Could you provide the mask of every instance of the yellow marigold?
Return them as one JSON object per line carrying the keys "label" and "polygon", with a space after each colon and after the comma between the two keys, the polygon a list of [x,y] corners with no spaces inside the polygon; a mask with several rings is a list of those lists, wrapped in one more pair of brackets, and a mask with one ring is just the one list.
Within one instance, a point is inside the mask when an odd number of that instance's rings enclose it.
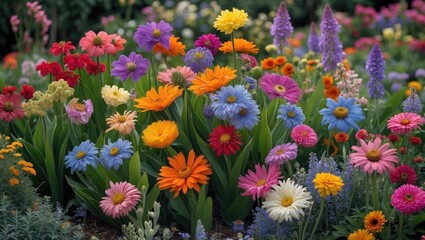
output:
{"label": "yellow marigold", "polygon": [[282,56],[278,56],[277,58],[276,56],[274,63],[275,61],[276,66],[281,66],[285,65],[287,59],[285,58],[287,57]]}
{"label": "yellow marigold", "polygon": [[176,98],[182,95],[183,91],[179,86],[167,85],[163,86],[159,86],[158,92],[153,88],[146,92],[146,96],[135,100],[138,104],[134,107],[142,109],[142,113],[150,110],[153,111],[162,111],[173,103]]}
{"label": "yellow marigold", "polygon": [[344,185],[343,181],[342,181],[341,177],[334,175],[330,173],[317,173],[315,178],[313,181],[315,185],[315,188],[319,193],[322,198],[331,195],[337,195],[337,193],[341,190]]}
{"label": "yellow marigold", "polygon": [[244,10],[240,10],[235,8],[234,7],[232,11],[226,10],[222,10],[220,14],[216,19],[214,23],[213,27],[220,31],[225,33],[226,34],[230,34],[235,30],[245,25],[248,20],[248,15]]}
{"label": "yellow marigold", "polygon": [[116,107],[119,105],[127,103],[129,99],[130,95],[130,93],[122,88],[118,88],[118,86],[112,85],[114,86],[104,85],[106,86],[102,87],[101,93],[102,97],[106,103],[108,105],[112,105],[110,106]]}
{"label": "yellow marigold", "polygon": [[329,75],[326,75],[323,77],[323,81],[325,89],[328,89],[332,87],[334,82],[333,77]]}
{"label": "yellow marigold", "polygon": [[9,182],[10,186],[12,186],[16,185],[20,183],[19,179],[18,179],[14,177],[10,179]]}
{"label": "yellow marigold", "polygon": [[265,70],[271,70],[276,66],[275,59],[274,59],[270,57],[269,58],[263,59],[261,62],[261,67]]}
{"label": "yellow marigold", "polygon": [[19,176],[20,173],[18,169],[17,169],[13,166],[12,166],[9,168],[13,175],[15,176]]}
{"label": "yellow marigold", "polygon": [[36,173],[35,169],[34,169],[30,167],[23,167],[22,170],[26,172],[29,172],[30,174],[35,176],[36,174]]}
{"label": "yellow marigold", "polygon": [[164,120],[160,120],[149,125],[143,132],[141,137],[145,145],[154,148],[158,148],[162,149],[167,147],[175,141],[179,134],[177,124],[173,121]]}
{"label": "yellow marigold", "polygon": [[168,49],[164,47],[161,43],[156,43],[158,44],[154,45],[153,49],[155,53],[160,53],[164,54],[168,56],[172,56],[185,55],[185,48],[186,46],[180,41],[179,40],[180,38],[173,35],[170,38],[170,48]]}
{"label": "yellow marigold", "polygon": [[360,229],[352,233],[348,236],[348,240],[375,240],[375,239],[374,235],[367,230],[365,229]]}
{"label": "yellow marigold", "polygon": [[223,67],[217,66],[213,69],[207,68],[204,72],[199,75],[195,80],[193,80],[189,89],[199,96],[203,95],[205,93],[212,93],[218,90],[223,86],[224,86],[231,81],[236,77],[236,70],[229,67]]}
{"label": "yellow marigold", "polygon": [[385,220],[385,215],[381,212],[383,211],[373,211],[371,212],[365,216],[364,220],[365,228],[369,231],[373,233],[377,233],[382,232],[385,222],[387,222],[386,218]]}
{"label": "yellow marigold", "polygon": [[288,63],[286,63],[281,70],[281,73],[286,76],[291,77],[291,76],[294,72],[294,66],[292,64]]}
{"label": "yellow marigold", "polygon": [[405,96],[410,96],[411,92],[411,89],[412,87],[416,89],[417,92],[420,92],[422,89],[422,84],[418,81],[410,81],[408,84],[408,88],[405,93],[407,95]]}
{"label": "yellow marigold", "polygon": [[[235,51],[239,53],[246,53],[257,54],[259,50],[254,43],[241,38],[235,38],[234,41],[235,47]],[[226,42],[224,42],[219,49],[221,51],[226,54],[227,53],[231,53],[233,52],[233,48],[231,40]]]}

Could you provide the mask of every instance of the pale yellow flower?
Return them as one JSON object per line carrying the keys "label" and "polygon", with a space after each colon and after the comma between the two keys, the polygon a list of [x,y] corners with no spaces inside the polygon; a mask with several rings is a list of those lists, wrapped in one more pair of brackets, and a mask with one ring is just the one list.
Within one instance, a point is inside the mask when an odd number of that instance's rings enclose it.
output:
{"label": "pale yellow flower", "polygon": [[130,97],[130,93],[124,89],[114,85],[113,86],[105,85],[102,89],[101,91],[102,97],[106,103],[106,104],[111,106],[116,107],[119,105],[127,103]]}

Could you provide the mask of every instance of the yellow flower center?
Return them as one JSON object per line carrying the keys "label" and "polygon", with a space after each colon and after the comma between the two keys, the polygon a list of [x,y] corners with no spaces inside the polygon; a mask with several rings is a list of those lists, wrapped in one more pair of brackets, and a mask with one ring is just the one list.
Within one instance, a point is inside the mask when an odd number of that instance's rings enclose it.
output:
{"label": "yellow flower center", "polygon": [[414,200],[414,198],[412,194],[406,194],[404,198],[406,201],[410,202]]}
{"label": "yellow flower center", "polygon": [[120,204],[125,200],[125,196],[121,193],[117,193],[112,196],[112,201],[114,205],[116,205]]}
{"label": "yellow flower center", "polygon": [[248,113],[247,109],[241,109],[238,114],[240,115],[238,116],[244,116]]}
{"label": "yellow flower center", "polygon": [[287,116],[291,118],[295,117],[295,113],[291,111],[290,110],[287,114]]}
{"label": "yellow flower center", "polygon": [[258,186],[262,186],[266,183],[265,179],[260,179],[257,183],[256,185]]}
{"label": "yellow flower center", "polygon": [[227,102],[228,103],[234,103],[236,101],[236,97],[234,96],[229,96],[229,98],[228,96],[226,100]]}
{"label": "yellow flower center", "polygon": [[278,93],[284,93],[286,92],[286,88],[283,86],[278,84],[274,86],[274,90]]}
{"label": "yellow flower center", "polygon": [[78,153],[77,151],[76,158],[79,160],[85,157],[86,156],[86,152],[84,151],[79,151]]}
{"label": "yellow flower center", "polygon": [[101,46],[102,45],[102,41],[101,37],[97,36],[93,39],[93,44],[96,46]]}
{"label": "yellow flower center", "polygon": [[178,172],[179,177],[182,178],[186,179],[186,178],[190,177],[192,172],[190,168],[186,167],[182,169]]}
{"label": "yellow flower center", "polygon": [[366,155],[367,159],[372,162],[378,162],[380,160],[381,156],[380,152],[379,151],[374,149],[375,150],[369,150]]}
{"label": "yellow flower center", "polygon": [[121,116],[121,115],[117,117],[117,121],[120,123],[124,123],[126,121],[126,117],[125,116]]}
{"label": "yellow flower center", "polygon": [[117,147],[112,147],[110,150],[110,154],[111,156],[115,156],[119,153],[120,149]]}
{"label": "yellow flower center", "polygon": [[288,207],[292,205],[293,201],[294,200],[290,197],[284,197],[281,201],[281,205],[284,207]]}
{"label": "yellow flower center", "polygon": [[341,119],[345,118],[348,114],[349,113],[347,108],[343,107],[339,107],[335,108],[334,112],[333,112],[335,116],[339,119]]}
{"label": "yellow flower center", "polygon": [[159,29],[155,29],[153,32],[153,36],[156,38],[159,38],[161,35],[162,34],[160,30]]}
{"label": "yellow flower center", "polygon": [[284,152],[284,150],[282,149],[278,149],[280,150],[277,150],[276,154],[279,155],[283,154]]}
{"label": "yellow flower center", "polygon": [[228,143],[230,141],[231,137],[229,134],[226,133],[220,136],[220,142],[223,143]]}
{"label": "yellow flower center", "polygon": [[77,103],[75,103],[73,107],[74,107],[74,109],[80,112],[86,111],[85,110],[85,104]]}
{"label": "yellow flower center", "polygon": [[208,40],[204,42],[205,47],[206,46],[210,46],[211,42],[212,41]]}
{"label": "yellow flower center", "polygon": [[406,126],[406,125],[410,124],[410,120],[406,119],[403,119],[401,122],[401,124]]}
{"label": "yellow flower center", "polygon": [[133,62],[128,62],[127,64],[126,62],[126,67],[128,71],[133,72],[136,70],[136,64]]}
{"label": "yellow flower center", "polygon": [[307,137],[308,136],[308,132],[306,131],[302,131],[302,135],[303,137]]}
{"label": "yellow flower center", "polygon": [[115,96],[119,96],[119,94],[120,96],[119,91],[113,91],[113,95]]}
{"label": "yellow flower center", "polygon": [[196,52],[194,55],[195,58],[197,59],[201,59],[203,56],[202,52]]}
{"label": "yellow flower center", "polygon": [[6,101],[4,105],[4,110],[7,112],[13,112],[14,108],[14,103],[9,101]]}

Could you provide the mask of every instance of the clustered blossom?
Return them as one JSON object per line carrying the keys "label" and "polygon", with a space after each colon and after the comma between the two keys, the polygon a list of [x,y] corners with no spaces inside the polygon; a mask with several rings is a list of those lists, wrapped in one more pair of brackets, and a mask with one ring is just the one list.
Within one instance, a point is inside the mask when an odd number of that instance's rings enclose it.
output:
{"label": "clustered blossom", "polygon": [[359,97],[360,89],[362,85],[362,80],[354,70],[347,70],[345,69],[343,64],[342,63],[338,63],[337,65],[337,69],[334,75],[334,76],[336,83],[337,88],[340,90],[340,94],[338,95],[342,96],[346,98],[352,98],[356,99],[356,102],[359,103]]}
{"label": "clustered blossom", "polygon": [[270,33],[274,38],[273,43],[275,45],[278,47],[278,52],[280,52],[280,49],[282,45],[287,45],[288,43],[288,39],[291,35],[294,29],[290,21],[290,17],[285,3],[282,1],[277,12],[273,25],[271,26]]}
{"label": "clustered blossom", "polygon": [[320,28],[321,35],[319,43],[319,46],[322,53],[322,60],[323,66],[325,71],[331,71],[336,69],[337,63],[342,62],[343,58],[342,44],[339,39],[338,34],[340,32],[341,28],[334,16],[331,8],[328,3],[323,11],[322,18]]}
{"label": "clustered blossom", "polygon": [[369,54],[366,64],[366,69],[370,78],[370,79],[367,85],[369,90],[369,98],[381,98],[385,95],[384,88],[382,82],[385,76],[385,64],[382,53],[379,47],[379,45],[375,44]]}

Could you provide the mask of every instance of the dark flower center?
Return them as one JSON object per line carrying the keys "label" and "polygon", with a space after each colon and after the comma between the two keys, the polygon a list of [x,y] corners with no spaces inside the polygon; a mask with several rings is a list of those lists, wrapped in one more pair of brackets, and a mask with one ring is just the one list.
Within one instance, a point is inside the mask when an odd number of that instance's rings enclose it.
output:
{"label": "dark flower center", "polygon": [[414,196],[411,194],[406,194],[404,198],[406,201],[410,202],[414,200]]}
{"label": "dark flower center", "polygon": [[410,120],[406,119],[403,119],[401,122],[401,124],[405,126],[410,124]]}
{"label": "dark flower center", "polygon": [[258,186],[262,186],[266,183],[265,179],[260,179],[257,183],[256,185]]}
{"label": "dark flower center", "polygon": [[283,199],[282,197],[281,204],[283,207],[288,207],[292,205],[293,201],[294,200],[290,197],[284,197]]}
{"label": "dark flower center", "polygon": [[187,83],[186,79],[185,78],[182,73],[178,71],[174,71],[171,76],[171,81],[173,84],[182,88],[184,88]]}
{"label": "dark flower center", "polygon": [[401,173],[401,177],[400,175],[401,180],[406,181],[408,177],[409,176],[405,173]]}
{"label": "dark flower center", "polygon": [[377,219],[373,219],[371,222],[372,225],[377,225],[378,224],[378,220]]}
{"label": "dark flower center", "polygon": [[133,62],[128,62],[127,64],[126,62],[126,67],[128,71],[133,72],[136,70],[136,64]]}
{"label": "dark flower center", "polygon": [[196,52],[194,55],[195,58],[197,59],[201,59],[203,57],[203,53],[201,52]]}
{"label": "dark flower center", "polygon": [[339,107],[335,108],[334,112],[333,112],[335,116],[339,119],[341,119],[345,118],[348,114],[349,112],[347,108],[343,107]]}
{"label": "dark flower center", "polygon": [[102,41],[101,37],[97,36],[93,39],[93,42],[96,47],[97,46],[101,46],[102,45]]}
{"label": "dark flower center", "polygon": [[277,150],[276,154],[279,155],[283,154],[284,152],[284,150],[282,149],[278,149],[280,150]]}
{"label": "dark flower center", "polygon": [[210,46],[211,45],[211,41],[210,40],[206,40],[204,43],[205,46]]}
{"label": "dark flower center", "polygon": [[178,172],[179,177],[186,179],[186,178],[190,177],[191,173],[192,173],[190,168],[186,167],[185,167]]}
{"label": "dark flower center", "polygon": [[125,199],[125,198],[124,194],[120,193],[117,193],[112,196],[112,201],[114,205],[117,205],[122,203]]}
{"label": "dark flower center", "polygon": [[4,110],[7,112],[13,112],[14,110],[14,103],[10,101],[6,101],[4,105]]}
{"label": "dark flower center", "polygon": [[126,117],[125,116],[121,116],[121,115],[117,117],[118,122],[120,123],[124,123],[126,121]]}
{"label": "dark flower center", "polygon": [[372,162],[378,162],[380,160],[381,156],[380,152],[379,151],[374,149],[375,150],[369,150],[366,155],[367,159]]}
{"label": "dark flower center", "polygon": [[240,115],[238,116],[244,116],[248,113],[247,109],[241,109],[238,114]]}

